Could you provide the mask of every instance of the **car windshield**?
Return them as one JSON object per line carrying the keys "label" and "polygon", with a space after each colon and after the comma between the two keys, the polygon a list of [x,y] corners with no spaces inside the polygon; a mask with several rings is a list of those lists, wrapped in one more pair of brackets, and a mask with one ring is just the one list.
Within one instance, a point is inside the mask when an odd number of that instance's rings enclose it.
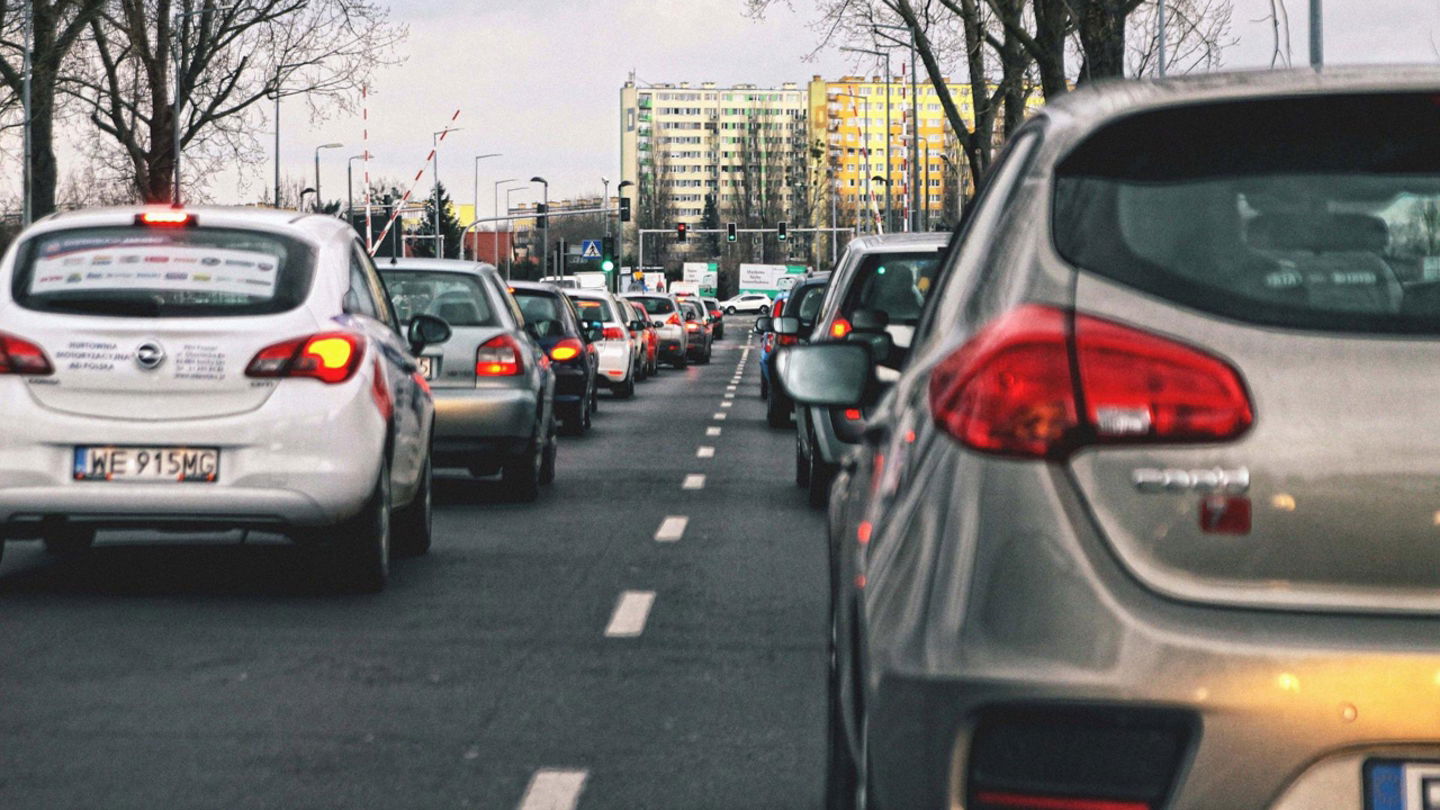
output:
{"label": "car windshield", "polygon": [[933,250],[912,253],[890,252],[871,253],[864,256],[853,277],[851,289],[842,308],[842,314],[849,318],[858,309],[876,310],[884,313],[892,325],[914,326],[919,320],[926,296],[930,289],[939,265],[940,252]]}
{"label": "car windshield", "polygon": [[480,279],[474,275],[461,273],[394,270],[381,271],[398,316],[402,323],[407,323],[417,314],[427,314],[442,318],[453,327],[476,327],[497,325],[495,315],[482,288]]}
{"label": "car windshield", "polygon": [[21,243],[12,282],[12,296],[22,307],[43,311],[135,317],[198,317],[258,315],[285,312],[299,306],[310,290],[314,258],[312,250],[293,238],[261,232],[219,228],[136,226],[81,228],[45,233]]}
{"label": "car windshield", "polygon": [[[1054,235],[1061,255],[1083,269],[1196,308],[1255,323],[1340,331],[1440,333],[1440,152],[1429,146],[1440,127],[1440,110],[1431,94],[1333,97],[1191,106],[1131,116],[1095,134],[1056,169]],[[1267,133],[1265,150],[1250,149],[1255,132]]]}
{"label": "car windshield", "polygon": [[667,314],[674,311],[674,305],[670,299],[661,297],[631,297],[631,301],[643,307],[648,314]]}

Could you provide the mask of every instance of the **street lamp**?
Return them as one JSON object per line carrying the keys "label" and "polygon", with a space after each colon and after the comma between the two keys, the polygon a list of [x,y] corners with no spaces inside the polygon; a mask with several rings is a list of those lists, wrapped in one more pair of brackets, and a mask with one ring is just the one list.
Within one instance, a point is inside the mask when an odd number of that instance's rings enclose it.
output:
{"label": "street lamp", "polygon": [[[513,260],[514,249],[513,236],[514,233],[513,220],[506,220],[507,231],[509,234],[506,261],[506,272],[505,276],[507,281],[510,279]],[[513,192],[521,190],[529,190],[527,184],[506,188],[507,217],[510,215],[511,205],[510,199]]]}
{"label": "street lamp", "polygon": [[544,214],[536,220],[538,226],[543,221],[545,226],[542,230],[542,269],[541,278],[548,277],[548,216],[549,212],[548,201],[548,182],[542,177],[536,176],[531,178],[530,182],[543,184],[543,196],[542,200],[545,210]]}
{"label": "street lamp", "polygon": [[[886,86],[885,99],[886,117],[885,154],[885,175],[887,179],[886,188],[885,222],[888,229],[893,231],[892,196],[888,180],[891,176],[891,136],[892,132],[891,113],[891,89],[892,83],[889,53],[884,51],[847,47],[841,47],[840,50],[872,55],[885,58],[885,82]],[[867,124],[868,122],[868,102],[867,104]]]}
{"label": "street lamp", "polygon": [[[863,130],[862,135],[864,143],[861,153],[865,163],[862,176],[865,180],[864,194],[868,206],[873,204],[870,181],[870,143],[868,98],[850,93],[835,93],[836,98],[845,97],[852,99],[851,108],[858,109],[855,100],[866,100],[866,115],[863,121]],[[867,214],[865,220],[873,226],[873,220]],[[857,226],[859,219],[859,213],[856,209]]]}
{"label": "street lamp", "polygon": [[[885,192],[887,199],[887,211],[888,209],[888,201],[891,197],[890,179],[876,175],[868,179],[872,181],[882,183],[885,187]],[[890,223],[887,216],[885,227],[890,229]],[[874,216],[878,219],[878,211],[874,211]],[[873,207],[873,198],[871,203]]]}
{"label": "street lamp", "polygon": [[[317,194],[316,188],[306,187],[300,193],[297,206],[297,210],[303,210],[303,201],[306,194]],[[317,198],[318,200],[318,193]]]}
{"label": "street lamp", "polygon": [[[486,154],[478,155],[474,157],[473,176],[474,187],[473,198],[473,214],[472,219],[479,219],[478,196],[478,165],[480,160],[491,157],[501,156],[503,153],[488,153]],[[472,258],[478,259],[478,235],[477,238],[476,249],[473,253]],[[463,256],[463,245],[460,254]]]}
{"label": "street lamp", "polygon": [[[917,79],[917,57],[916,36],[907,25],[873,25],[872,32],[875,36],[883,38],[897,46],[910,48],[911,65],[910,65],[912,136],[910,140],[912,172],[917,170],[919,129]],[[914,203],[912,213],[912,230],[918,230],[919,196],[916,184],[912,182],[911,186]],[[906,32],[909,36],[908,41],[902,41],[891,35],[883,33],[881,29]]]}
{"label": "street lamp", "polygon": [[[493,185],[493,204],[492,215],[498,218],[498,194],[500,185],[507,183],[516,182],[519,178],[507,178],[502,180],[496,181]],[[492,231],[496,235],[492,241],[493,251],[492,249],[493,262],[498,268],[498,251],[499,247],[498,243],[499,223],[497,218]],[[475,259],[478,258],[478,240],[476,247],[477,247]],[[478,220],[478,204],[477,202],[476,217]]]}
{"label": "street lamp", "polygon": [[432,132],[432,174],[434,182],[433,196],[434,200],[433,221],[434,237],[433,258],[443,258],[443,240],[441,228],[442,217],[439,179],[438,174],[438,142],[450,132],[463,130],[465,128],[447,127],[441,130]]}
{"label": "street lamp", "polygon": [[358,155],[350,156],[347,160],[347,199],[346,216],[347,222],[353,223],[354,219],[353,210],[353,162],[356,160],[364,160],[368,159],[368,151]]}
{"label": "street lamp", "polygon": [[320,193],[321,183],[319,154],[322,149],[343,148],[343,143],[334,142],[317,146],[314,153],[315,175],[316,182],[314,187],[314,191],[316,196],[315,211],[318,212],[323,200]]}
{"label": "street lamp", "polygon": [[[608,186],[610,181],[606,178],[602,176],[602,192],[601,209],[608,208]],[[609,214],[602,214],[603,228],[602,233],[604,237],[608,238],[609,234]]]}

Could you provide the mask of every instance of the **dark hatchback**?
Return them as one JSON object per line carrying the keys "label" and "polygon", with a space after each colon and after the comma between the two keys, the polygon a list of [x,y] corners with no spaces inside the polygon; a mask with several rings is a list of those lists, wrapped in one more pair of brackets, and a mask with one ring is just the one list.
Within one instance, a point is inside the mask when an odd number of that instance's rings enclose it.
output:
{"label": "dark hatchback", "polygon": [[598,359],[574,306],[558,287],[543,283],[511,281],[510,290],[535,338],[550,358],[555,375],[555,407],[566,433],[579,436],[589,429],[595,406],[596,380]]}
{"label": "dark hatchback", "polygon": [[[773,427],[789,426],[794,404],[782,386],[777,385],[773,361],[773,353],[777,347],[807,342],[817,320],[830,276],[828,272],[807,277],[795,284],[789,292],[776,300],[772,308],[772,316],[763,316],[757,320],[757,330],[765,332],[760,360],[762,397],[767,400],[766,415],[768,424]],[[776,335],[773,330],[773,319],[783,315],[798,318],[800,331],[795,335]]]}

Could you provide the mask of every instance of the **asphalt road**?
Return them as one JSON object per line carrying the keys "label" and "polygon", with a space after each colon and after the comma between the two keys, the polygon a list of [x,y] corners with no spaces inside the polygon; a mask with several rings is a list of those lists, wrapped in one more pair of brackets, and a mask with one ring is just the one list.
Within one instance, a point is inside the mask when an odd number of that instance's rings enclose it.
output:
{"label": "asphalt road", "polygon": [[[110,535],[81,561],[56,562],[31,543],[10,543],[0,566],[0,808],[585,808],[809,808],[820,806],[824,742],[825,568],[821,514],[808,509],[792,482],[792,434],[766,428],[758,387],[758,345],[744,356],[748,319],[731,318],[711,365],[661,371],[630,401],[603,400],[591,435],[561,441],[557,481],[535,504],[506,504],[497,482],[444,473],[437,485],[436,541],[428,557],[396,562],[388,590],[374,597],[337,597],[316,591],[295,548],[275,543],[197,544],[196,539]],[[724,399],[741,356],[746,357],[733,400]],[[704,475],[703,489],[682,488],[694,475]]]}

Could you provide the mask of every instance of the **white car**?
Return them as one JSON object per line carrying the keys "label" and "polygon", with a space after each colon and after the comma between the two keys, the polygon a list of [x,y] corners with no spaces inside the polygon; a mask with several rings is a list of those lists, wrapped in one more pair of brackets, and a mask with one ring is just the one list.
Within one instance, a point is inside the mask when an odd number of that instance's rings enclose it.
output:
{"label": "white car", "polygon": [[632,336],[629,325],[613,295],[606,290],[564,290],[578,310],[582,326],[596,325],[594,345],[598,354],[598,379],[608,384],[615,397],[626,398],[633,396],[639,351],[638,340]]}
{"label": "white car", "polygon": [[450,335],[445,321],[427,315],[413,319],[408,340],[401,335],[381,279],[351,228],[333,217],[251,209],[127,207],[52,215],[25,230],[0,261],[0,539],[40,539],[56,554],[83,553],[101,529],[263,530],[322,546],[323,577],[345,591],[379,591],[387,580],[390,552],[422,554],[430,545],[432,399],[413,356],[428,343],[443,343]]}
{"label": "white car", "polygon": [[771,298],[763,294],[750,293],[736,296],[721,302],[720,306],[726,314],[735,314],[739,312],[754,312],[762,314],[768,313],[771,305]]}

